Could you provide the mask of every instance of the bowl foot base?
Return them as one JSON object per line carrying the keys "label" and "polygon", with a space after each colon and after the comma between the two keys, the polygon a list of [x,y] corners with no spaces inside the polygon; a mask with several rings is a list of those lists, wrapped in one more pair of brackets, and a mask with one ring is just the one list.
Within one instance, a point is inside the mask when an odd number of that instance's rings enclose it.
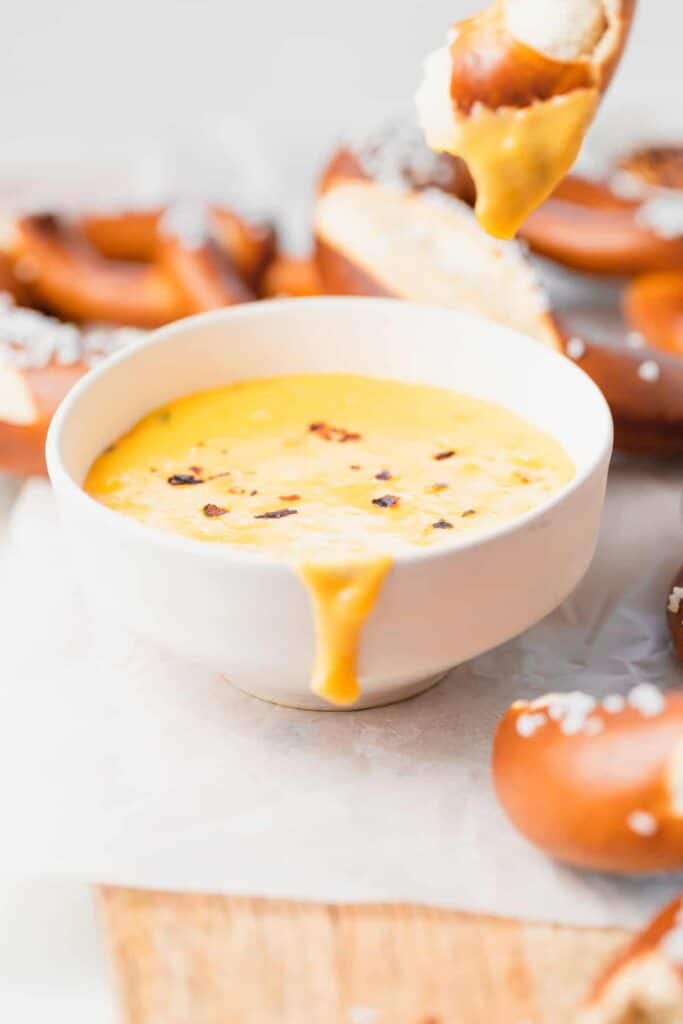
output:
{"label": "bowl foot base", "polygon": [[265,702],[289,708],[310,711],[343,712],[356,711],[385,706],[411,699],[429,690],[443,680],[448,673],[448,670],[423,680],[408,683],[398,688],[394,687],[368,696],[361,695],[357,702],[349,707],[337,707],[312,694],[308,697],[282,695],[262,690],[254,689],[224,677],[235,688]]}

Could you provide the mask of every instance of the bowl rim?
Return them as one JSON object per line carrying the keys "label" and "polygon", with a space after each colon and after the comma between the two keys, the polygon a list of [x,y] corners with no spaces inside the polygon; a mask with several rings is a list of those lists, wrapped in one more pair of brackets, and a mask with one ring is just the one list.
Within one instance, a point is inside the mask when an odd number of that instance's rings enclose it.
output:
{"label": "bowl rim", "polygon": [[[467,534],[436,548],[403,548],[391,553],[393,566],[429,562],[477,548],[520,532],[565,502],[589,480],[604,463],[608,464],[612,453],[614,432],[612,416],[603,394],[591,378],[565,356],[525,334],[469,311],[382,297],[322,296],[251,303],[202,313],[176,321],[150,332],[148,337],[111,355],[85,375],[70,391],[60,405],[49,426],[46,442],[46,458],[49,477],[55,493],[62,492],[79,504],[84,515],[101,521],[103,525],[173,552],[235,565],[297,568],[297,560],[274,556],[250,547],[206,542],[163,530],[126,516],[96,501],[75,480],[64,464],[61,448],[63,434],[73,409],[83,395],[113,368],[131,359],[143,349],[160,347],[173,338],[191,331],[195,325],[224,320],[276,315],[285,307],[290,308],[294,303],[312,308],[333,310],[340,307],[364,305],[369,308],[391,305],[397,308],[419,310],[457,318],[474,320],[495,332],[502,331],[515,336],[526,345],[538,346],[545,358],[562,360],[567,373],[575,375],[597,403],[596,412],[602,419],[602,432],[597,436],[593,454],[566,485],[535,508],[513,519],[479,533]],[[350,555],[348,563],[364,560],[362,555]]]}

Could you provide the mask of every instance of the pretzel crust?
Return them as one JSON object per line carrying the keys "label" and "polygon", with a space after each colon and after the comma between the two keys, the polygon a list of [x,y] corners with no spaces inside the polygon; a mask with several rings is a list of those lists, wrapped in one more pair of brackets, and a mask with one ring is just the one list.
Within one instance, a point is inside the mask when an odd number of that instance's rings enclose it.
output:
{"label": "pretzel crust", "polygon": [[520,230],[520,235],[535,252],[568,267],[586,273],[619,276],[674,269],[683,265],[683,237],[667,237],[658,232],[643,219],[643,201],[623,198],[612,191],[608,185],[569,175],[545,203],[530,215]]}
{"label": "pretzel crust", "polygon": [[575,866],[625,874],[683,869],[683,693],[675,692],[660,696],[650,687],[635,688],[627,698],[611,698],[601,703],[583,694],[553,696],[532,702],[520,701],[513,705],[500,723],[493,747],[493,774],[498,797],[511,822],[532,843],[553,857]]}
{"label": "pretzel crust", "polygon": [[679,357],[683,357],[683,270],[678,270],[645,275],[632,282],[627,288],[623,300],[625,317],[632,329],[640,333],[652,347]]}

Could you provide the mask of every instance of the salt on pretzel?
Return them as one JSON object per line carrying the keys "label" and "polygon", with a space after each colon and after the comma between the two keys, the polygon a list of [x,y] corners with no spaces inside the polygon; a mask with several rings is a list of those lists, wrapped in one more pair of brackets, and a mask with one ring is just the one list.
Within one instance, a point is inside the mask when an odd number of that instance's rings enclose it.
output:
{"label": "salt on pretzel", "polygon": [[322,282],[313,258],[299,258],[284,256],[280,256],[273,261],[264,274],[261,285],[261,295],[265,298],[276,298],[280,297],[297,298],[318,296],[323,294]]}
{"label": "salt on pretzel", "polygon": [[605,396],[613,416],[615,427],[615,446],[621,451],[651,455],[676,456],[683,454],[683,358],[647,347],[644,337],[632,333],[628,338],[630,345],[615,347],[593,342],[584,336],[579,337],[566,329],[558,319],[564,353],[593,379]]}
{"label": "salt on pretzel", "polygon": [[672,582],[667,601],[667,620],[674,650],[680,660],[683,661],[683,567]]}
{"label": "salt on pretzel", "polygon": [[498,797],[511,822],[530,842],[557,859],[579,867],[624,874],[683,869],[683,692],[661,693],[649,684],[640,684],[625,697],[615,695],[600,701],[583,693],[552,695],[531,702],[519,701],[508,710],[497,730],[493,751],[493,776]]}
{"label": "salt on pretzel", "polygon": [[222,207],[189,202],[171,205],[169,209],[134,210],[88,213],[78,219],[77,228],[102,256],[117,260],[152,262],[156,256],[160,224],[166,217],[175,223],[184,222],[184,232],[197,235],[197,225],[224,249],[238,273],[251,288],[256,288],[265,270],[276,254],[276,233],[270,224],[250,222],[233,211]]}
{"label": "salt on pretzel", "polygon": [[608,183],[594,181],[570,175],[559,186],[548,200],[529,216],[521,228],[520,235],[534,251],[567,267],[591,274],[630,275],[683,267],[683,199],[677,214],[672,211],[670,203],[660,197],[627,198],[613,190]]}
{"label": "salt on pretzel", "polygon": [[683,146],[671,144],[665,145],[642,147],[623,156],[619,162],[619,178],[622,189],[630,190],[638,194],[646,194],[650,191],[663,189],[679,191],[683,190]]}
{"label": "salt on pretzel", "polygon": [[48,214],[22,217],[16,222],[11,249],[12,260],[30,269],[30,288],[37,300],[65,320],[101,322],[151,328],[181,317],[187,312],[183,297],[164,271],[157,265],[108,260],[89,247],[86,241],[63,219]]}
{"label": "salt on pretzel", "polygon": [[354,173],[348,166],[339,176],[337,163],[324,174],[322,190],[316,204],[314,216],[316,263],[325,293],[334,294],[387,296],[477,312],[538,339],[553,348],[560,348],[560,340],[548,309],[546,298],[527,262],[514,243],[501,243],[483,234],[466,203],[437,189],[403,191]]}
{"label": "salt on pretzel", "polygon": [[45,473],[44,445],[49,423],[58,405],[70,389],[90,368],[107,355],[139,339],[144,332],[126,328],[81,328],[73,324],[65,323],[34,310],[16,306],[8,295],[0,295],[0,469],[24,475]]}
{"label": "salt on pretzel", "polygon": [[679,897],[662,910],[642,933],[635,937],[598,978],[584,1006],[575,1018],[575,1024],[678,1024],[683,1024],[683,897]]}
{"label": "salt on pretzel", "polygon": [[465,160],[477,187],[476,216],[489,233],[506,238],[512,237],[531,211],[549,196],[571,167],[623,51],[633,17],[636,0],[494,0],[482,13],[453,27],[448,46],[430,55],[425,66],[425,76],[416,101],[428,144],[437,151],[457,154]]}
{"label": "salt on pretzel", "polygon": [[230,210],[193,203],[178,203],[163,211],[137,211],[127,214],[96,214],[75,221],[53,215],[23,216],[16,221],[5,255],[16,269],[22,267],[33,304],[43,306],[64,319],[82,322],[102,322],[151,328],[192,313],[253,300],[259,280],[275,253],[275,235],[269,226],[252,225]]}

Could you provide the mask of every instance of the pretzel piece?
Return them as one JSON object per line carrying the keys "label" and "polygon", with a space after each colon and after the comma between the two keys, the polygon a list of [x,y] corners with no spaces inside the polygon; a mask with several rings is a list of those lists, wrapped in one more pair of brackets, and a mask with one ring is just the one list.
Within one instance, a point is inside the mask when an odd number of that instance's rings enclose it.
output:
{"label": "pretzel piece", "polygon": [[554,190],[573,164],[603,93],[622,54],[632,19],[636,0],[576,0],[549,4],[544,0],[494,0],[486,10],[452,28],[448,47],[435,52],[426,62],[424,79],[417,98],[421,121],[428,143],[434,150],[460,155],[468,166],[477,187],[476,215],[487,231],[500,237],[511,238],[529,214]]}
{"label": "pretzel piece", "polygon": [[602,974],[594,986],[584,1007],[577,1017],[575,1024],[683,1024],[683,897],[679,897],[661,911],[646,929],[623,950]]}
{"label": "pretzel piece", "polygon": [[642,683],[624,697],[615,695],[600,701],[584,693],[551,695],[532,702],[520,701],[512,705],[499,726],[493,746],[493,774],[498,797],[511,822],[532,843],[550,855],[575,866],[616,873],[634,873],[683,869],[683,693],[661,694],[656,688]]}

